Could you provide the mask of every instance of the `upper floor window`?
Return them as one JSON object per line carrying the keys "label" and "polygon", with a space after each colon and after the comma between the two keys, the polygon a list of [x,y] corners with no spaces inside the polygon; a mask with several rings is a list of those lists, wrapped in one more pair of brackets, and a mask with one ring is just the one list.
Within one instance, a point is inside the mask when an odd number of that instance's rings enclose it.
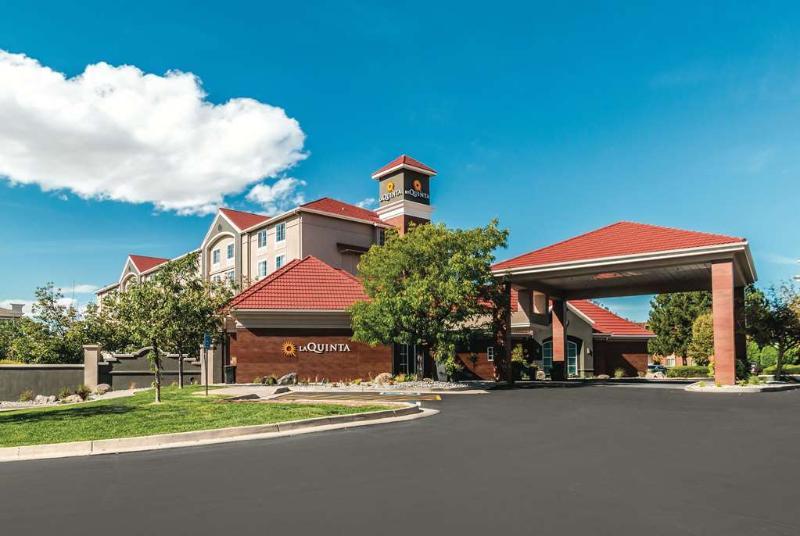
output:
{"label": "upper floor window", "polygon": [[220,250],[215,248],[212,252],[212,263],[215,264],[219,264],[220,262]]}
{"label": "upper floor window", "polygon": [[233,270],[229,270],[226,274],[226,276],[229,281],[233,281],[235,278],[235,271]]}
{"label": "upper floor window", "polygon": [[277,269],[281,268],[285,263],[285,255],[280,255],[275,258],[275,262],[276,268]]}
{"label": "upper floor window", "polygon": [[260,261],[258,264],[258,275],[259,277],[263,277],[267,275],[267,262],[265,259],[264,261]]}
{"label": "upper floor window", "polygon": [[234,258],[235,250],[234,244],[229,244],[227,247],[227,259],[231,259]]}
{"label": "upper floor window", "polygon": [[285,223],[279,223],[276,227],[276,241],[279,242],[284,241],[286,237],[285,235],[286,233],[286,227]]}
{"label": "upper floor window", "polygon": [[258,244],[258,248],[261,248],[266,247],[267,243],[267,232],[266,230],[262,230],[258,232],[257,236]]}

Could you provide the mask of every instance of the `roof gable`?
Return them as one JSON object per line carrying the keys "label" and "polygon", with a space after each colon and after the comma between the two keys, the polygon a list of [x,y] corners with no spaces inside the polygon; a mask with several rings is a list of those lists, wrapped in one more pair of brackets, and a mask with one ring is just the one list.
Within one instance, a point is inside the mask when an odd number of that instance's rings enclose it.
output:
{"label": "roof gable", "polygon": [[592,321],[592,328],[595,333],[600,334],[614,336],[624,336],[655,337],[653,333],[642,325],[617,315],[594,302],[587,300],[574,300],[567,303]]}
{"label": "roof gable", "polygon": [[492,269],[497,270],[545,265],[603,258],[680,250],[746,242],[744,238],[685,230],[632,222],[622,221],[495,264]]}
{"label": "roof gable", "polygon": [[330,214],[367,221],[373,223],[384,224],[376,212],[327,197],[323,197],[314,201],[301,205],[300,208],[322,212]]}
{"label": "roof gable", "polygon": [[129,258],[133,265],[140,274],[156,267],[169,261],[170,259],[130,254]]}
{"label": "roof gable", "polygon": [[254,284],[232,299],[228,306],[231,310],[296,310],[343,311],[358,301],[364,301],[368,299],[360,282],[352,275],[342,270],[336,269],[313,256],[308,256],[301,260],[296,259]]}
{"label": "roof gable", "polygon": [[241,231],[258,224],[266,221],[270,218],[263,215],[226,208],[220,208],[219,212],[223,214],[229,221]]}

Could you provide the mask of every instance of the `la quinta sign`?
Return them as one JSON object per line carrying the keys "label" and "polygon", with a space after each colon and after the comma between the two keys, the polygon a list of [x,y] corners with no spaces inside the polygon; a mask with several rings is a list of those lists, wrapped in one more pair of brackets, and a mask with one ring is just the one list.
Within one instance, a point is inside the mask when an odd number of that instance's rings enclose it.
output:
{"label": "la quinta sign", "polygon": [[323,343],[312,341],[304,344],[298,345],[291,341],[285,341],[281,347],[285,357],[297,357],[298,352],[307,352],[319,354],[328,353],[350,352],[351,351],[347,343]]}

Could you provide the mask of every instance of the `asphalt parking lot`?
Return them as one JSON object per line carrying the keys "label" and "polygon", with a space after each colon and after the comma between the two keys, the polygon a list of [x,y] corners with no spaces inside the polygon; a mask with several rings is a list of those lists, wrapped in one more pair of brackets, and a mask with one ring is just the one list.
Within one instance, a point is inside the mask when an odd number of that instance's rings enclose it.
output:
{"label": "asphalt parking lot", "polygon": [[3,534],[255,534],[555,534],[740,535],[800,533],[800,417],[800,391],[754,395],[702,395],[670,389],[583,387],[568,389],[532,389],[494,392],[488,395],[444,395],[442,401],[425,401],[424,405],[442,410],[438,416],[403,423],[266,441],[251,441],[203,447],[81,458],[0,464],[0,517]]}

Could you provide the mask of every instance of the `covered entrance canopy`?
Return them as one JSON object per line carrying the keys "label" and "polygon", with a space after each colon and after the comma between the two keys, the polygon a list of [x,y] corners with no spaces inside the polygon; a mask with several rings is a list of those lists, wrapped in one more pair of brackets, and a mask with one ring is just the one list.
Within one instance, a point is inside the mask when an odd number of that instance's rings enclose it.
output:
{"label": "covered entrance canopy", "polygon": [[713,300],[715,370],[716,380],[722,384],[733,384],[735,380],[735,358],[745,358],[744,324],[743,319],[744,287],[757,279],[747,240],[743,238],[669,228],[630,222],[619,222],[495,264],[492,272],[508,283],[509,293],[512,286],[530,290],[532,298],[531,310],[535,314],[546,315],[549,301],[553,301],[553,361],[563,363],[567,352],[566,346],[565,305],[569,300],[702,290],[712,290]]}

